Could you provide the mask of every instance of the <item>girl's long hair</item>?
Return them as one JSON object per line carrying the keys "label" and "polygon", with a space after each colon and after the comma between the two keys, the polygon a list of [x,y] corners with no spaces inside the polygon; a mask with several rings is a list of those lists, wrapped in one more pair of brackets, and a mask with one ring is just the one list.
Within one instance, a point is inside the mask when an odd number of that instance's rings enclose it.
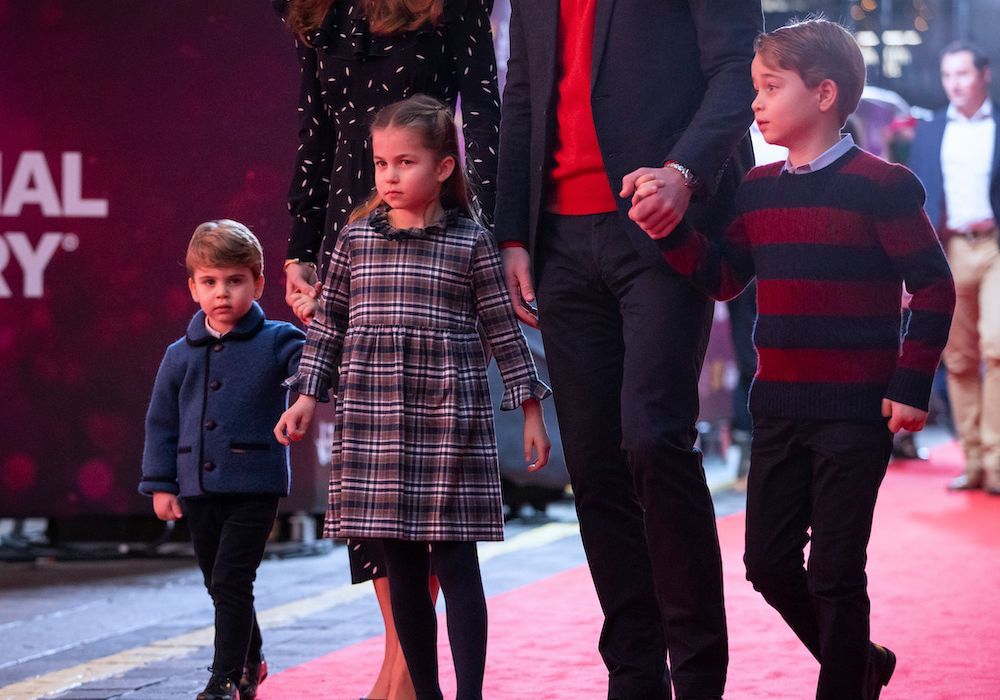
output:
{"label": "girl's long hair", "polygon": [[[371,31],[380,36],[413,30],[428,22],[436,24],[443,10],[444,0],[364,0],[364,11]],[[309,33],[319,27],[329,9],[336,0],[290,0],[285,17],[289,29],[304,41]]]}
{"label": "girl's long hair", "polygon": [[[471,219],[482,225],[480,214],[470,194],[471,188],[461,159],[457,129],[454,114],[445,104],[430,96],[420,94],[386,106],[377,113],[371,127],[371,131],[389,128],[403,128],[412,130],[420,138],[423,145],[441,160],[450,156],[456,161],[452,173],[441,186],[441,204],[446,210],[455,208]],[[376,189],[366,201],[354,210],[350,216],[349,223],[366,217],[383,202]]]}

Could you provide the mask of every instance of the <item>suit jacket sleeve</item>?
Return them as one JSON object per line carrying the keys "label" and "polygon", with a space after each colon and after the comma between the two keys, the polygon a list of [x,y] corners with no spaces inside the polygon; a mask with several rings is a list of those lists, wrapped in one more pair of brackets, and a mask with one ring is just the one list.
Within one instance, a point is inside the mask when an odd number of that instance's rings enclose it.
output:
{"label": "suit jacket sleeve", "polygon": [[689,6],[697,33],[701,69],[708,82],[706,93],[690,124],[671,151],[669,157],[693,170],[710,194],[714,193],[726,163],[747,131],[752,120],[751,102],[754,96],[750,71],[753,54],[753,42],[762,29],[762,15],[759,0],[689,0]]}
{"label": "suit jacket sleeve", "polygon": [[518,4],[513,2],[509,28],[510,52],[507,69],[500,134],[498,178],[502,184],[497,194],[496,221],[495,235],[498,242],[518,241],[527,246],[529,233],[531,117],[530,90],[524,30]]}

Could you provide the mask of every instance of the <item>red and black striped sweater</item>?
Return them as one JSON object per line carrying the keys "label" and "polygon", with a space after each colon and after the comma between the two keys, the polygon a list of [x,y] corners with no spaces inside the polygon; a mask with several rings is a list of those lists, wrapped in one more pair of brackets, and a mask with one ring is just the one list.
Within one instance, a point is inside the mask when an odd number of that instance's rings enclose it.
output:
{"label": "red and black striped sweater", "polygon": [[[687,227],[680,227],[660,243],[665,261],[719,301],[737,296],[756,276],[758,313],[754,336],[759,358],[749,406],[754,416],[835,420],[880,418],[882,397],[926,410],[933,377],[948,336],[955,298],[952,274],[934,230],[923,211],[924,191],[915,176],[903,166],[890,164],[855,147],[829,166],[809,174],[784,174],[782,162],[751,170],[737,196],[737,216],[721,243]],[[912,295],[911,315],[904,339],[900,339],[902,283]]]}

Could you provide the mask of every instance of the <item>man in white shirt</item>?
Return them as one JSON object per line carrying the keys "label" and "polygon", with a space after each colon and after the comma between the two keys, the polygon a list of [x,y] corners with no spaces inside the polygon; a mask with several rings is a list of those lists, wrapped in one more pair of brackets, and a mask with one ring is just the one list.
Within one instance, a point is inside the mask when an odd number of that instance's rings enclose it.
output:
{"label": "man in white shirt", "polygon": [[918,126],[909,164],[927,189],[926,211],[939,233],[953,271],[958,296],[952,328],[943,357],[948,371],[948,391],[966,463],[965,473],[949,482],[950,490],[982,489],[1000,496],[1000,255],[997,223],[1000,218],[1000,152],[997,126],[998,106],[989,96],[991,72],[987,55],[969,42],[954,42],[944,50],[941,60],[942,85],[949,99],[949,106]]}

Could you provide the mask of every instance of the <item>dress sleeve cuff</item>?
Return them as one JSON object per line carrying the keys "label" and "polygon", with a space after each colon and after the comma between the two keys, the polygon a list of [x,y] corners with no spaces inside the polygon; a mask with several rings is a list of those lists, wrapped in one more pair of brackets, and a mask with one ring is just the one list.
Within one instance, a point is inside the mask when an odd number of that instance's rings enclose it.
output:
{"label": "dress sleeve cuff", "polygon": [[316,398],[319,403],[326,403],[330,401],[329,394],[331,387],[330,383],[324,378],[311,374],[305,374],[299,372],[285,380],[282,384],[282,386],[297,394],[310,396]]}
{"label": "dress sleeve cuff", "polygon": [[506,411],[513,410],[519,407],[525,400],[534,399],[541,401],[551,395],[551,390],[546,384],[537,379],[529,383],[521,384],[505,389],[500,408]]}

